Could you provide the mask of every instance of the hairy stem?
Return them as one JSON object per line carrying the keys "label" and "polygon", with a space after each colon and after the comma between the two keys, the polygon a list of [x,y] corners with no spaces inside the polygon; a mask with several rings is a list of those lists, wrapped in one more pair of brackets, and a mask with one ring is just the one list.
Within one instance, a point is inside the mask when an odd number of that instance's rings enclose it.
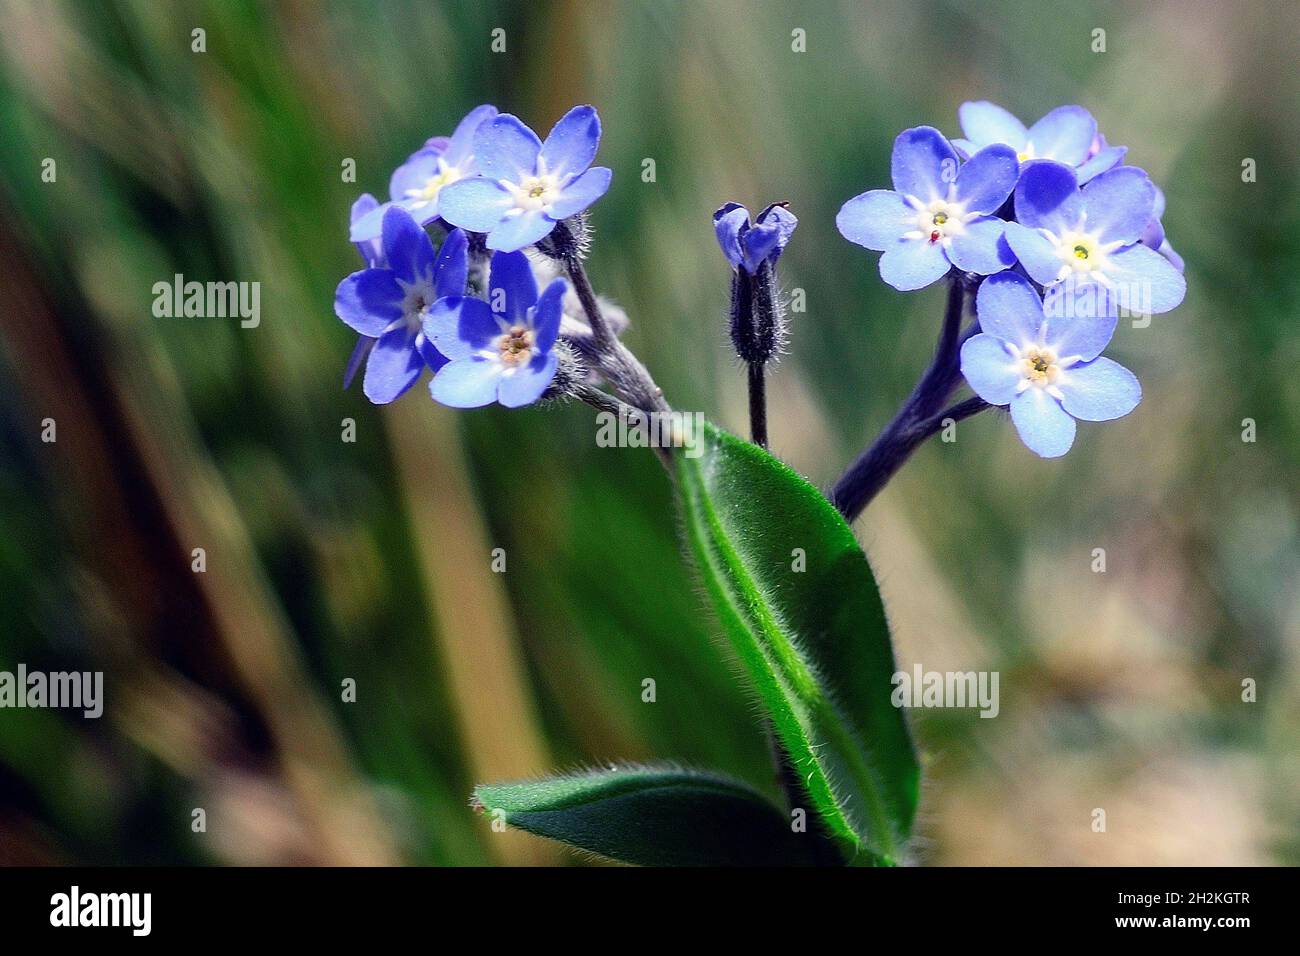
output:
{"label": "hairy stem", "polygon": [[934,357],[907,400],[876,438],[849,466],[833,486],[828,498],[848,521],[852,522],[921,444],[941,429],[946,419],[961,420],[989,406],[980,399],[971,398],[940,411],[961,381],[959,358],[961,345],[978,327],[973,325],[964,333],[960,331],[965,299],[964,279],[958,273],[950,281],[946,308]]}
{"label": "hairy stem", "polygon": [[669,411],[669,406],[647,369],[616,336],[604,317],[582,260],[578,243],[565,222],[557,224],[553,233],[553,244],[573,286],[592,332],[594,350],[600,371],[618,393],[636,407],[650,411]]}
{"label": "hairy stem", "polygon": [[750,363],[748,367],[749,411],[752,442],[765,450],[768,445],[767,424],[765,366],[760,363]]}

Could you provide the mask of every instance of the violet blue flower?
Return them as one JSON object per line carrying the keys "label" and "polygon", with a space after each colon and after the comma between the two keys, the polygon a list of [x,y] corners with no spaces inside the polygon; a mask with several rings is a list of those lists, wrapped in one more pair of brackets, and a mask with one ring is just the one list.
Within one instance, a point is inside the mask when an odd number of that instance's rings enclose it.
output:
{"label": "violet blue flower", "polygon": [[483,105],[474,109],[462,119],[451,137],[433,137],[407,159],[393,174],[390,181],[391,202],[376,206],[369,214],[353,221],[350,232],[351,241],[360,242],[377,237],[381,234],[383,216],[391,205],[397,205],[407,210],[421,226],[440,216],[439,198],[444,187],[459,180],[476,175],[478,170],[473,151],[474,136],[480,125],[496,116],[499,112],[492,105]]}
{"label": "violet blue flower", "polygon": [[426,334],[449,360],[429,384],[434,399],[453,408],[474,408],[497,402],[508,408],[530,404],[540,398],[556,374],[557,360],[554,348],[558,335],[567,285],[564,279],[553,280],[539,297],[532,269],[523,252],[496,253],[491,262],[488,302],[460,295],[438,301],[425,320]]}
{"label": "violet blue flower", "polygon": [[945,275],[953,265],[964,271],[987,275],[1014,265],[1014,257],[1003,239],[1004,221],[991,215],[1010,195],[1020,172],[1014,151],[1008,145],[994,145],[979,151],[961,168],[953,146],[935,129],[923,126],[903,131],[895,141],[891,163],[894,190],[871,190],[845,202],[836,219],[842,236],[871,250],[884,251],[879,267],[883,281],[903,292],[925,287]]}
{"label": "violet blue flower", "polygon": [[1049,292],[1045,304],[1028,280],[1009,271],[984,280],[975,298],[981,332],[965,342],[961,350],[961,370],[974,392],[991,405],[1007,406],[1020,438],[1031,451],[1044,458],[1060,457],[1070,449],[1076,433],[1076,420],[1105,421],[1124,416],[1134,409],[1142,397],[1139,382],[1129,370],[1100,354],[1113,336],[1117,320],[1114,313],[1098,316],[1090,309],[1075,308],[1071,297],[1084,294],[1063,286]]}
{"label": "violet blue flower", "polygon": [[436,257],[428,235],[403,207],[390,206],[383,217],[382,256],[378,265],[353,273],[339,284],[335,300],[336,315],[364,337],[376,340],[369,351],[363,385],[364,394],[375,404],[386,404],[397,398],[414,384],[427,364],[435,371],[448,361],[430,343],[422,328],[427,311],[440,299],[464,294],[467,276],[466,235],[458,229],[448,235]]}
{"label": "violet blue flower", "polygon": [[1164,313],[1176,307],[1184,298],[1186,281],[1166,258],[1138,241],[1154,218],[1155,189],[1144,170],[1127,165],[1101,174],[1080,189],[1069,166],[1045,160],[1025,168],[1015,192],[1016,222],[1006,224],[1006,239],[1030,277],[1044,287],[1067,280],[1076,285],[1094,284],[1104,289],[1112,304],[1135,314]]}
{"label": "violet blue flower", "polygon": [[447,221],[469,231],[487,234],[487,248],[507,252],[521,250],[547,236],[558,222],[581,212],[606,193],[613,173],[607,167],[590,167],[598,147],[601,130],[599,118],[592,106],[578,106],[561,118],[543,143],[532,130],[511,114],[502,114],[481,125],[474,139],[474,150],[481,176],[451,184],[440,197],[440,213]]}
{"label": "violet blue flower", "polygon": [[1096,121],[1086,109],[1076,105],[1057,107],[1028,128],[1019,119],[1003,108],[987,101],[964,102],[957,113],[966,139],[953,139],[953,144],[962,155],[968,157],[991,144],[1005,144],[1014,149],[1021,163],[1044,159],[1054,160],[1074,168],[1080,184],[1117,165],[1128,151],[1123,147],[1110,147],[1098,133]]}
{"label": "violet blue flower", "polygon": [[766,207],[752,224],[748,210],[740,203],[728,202],[718,209],[713,216],[718,241],[724,254],[735,269],[743,269],[754,276],[765,261],[775,264],[798,223],[797,218],[782,204],[772,204]]}

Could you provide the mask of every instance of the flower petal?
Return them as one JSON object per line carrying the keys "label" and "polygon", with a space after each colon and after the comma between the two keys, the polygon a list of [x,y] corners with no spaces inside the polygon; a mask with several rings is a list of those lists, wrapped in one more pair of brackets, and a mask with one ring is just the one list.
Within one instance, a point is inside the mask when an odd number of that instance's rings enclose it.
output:
{"label": "flower petal", "polygon": [[1075,170],[1077,179],[1080,185],[1085,184],[1098,175],[1120,165],[1127,152],[1127,147],[1108,147],[1101,148],[1095,155],[1088,159]]}
{"label": "flower petal", "polygon": [[960,270],[984,275],[996,273],[1015,264],[1016,257],[1004,239],[1005,222],[994,217],[984,217],[967,223],[964,232],[952,238],[948,251],[948,257]]}
{"label": "flower petal", "polygon": [[1076,430],[1075,420],[1063,409],[1058,401],[1040,388],[1032,387],[1027,389],[1011,402],[1010,408],[1012,420],[1023,443],[1033,452],[1043,458],[1055,458],[1064,455],[1072,446]]}
{"label": "flower petal", "polygon": [[454,361],[466,358],[491,345],[492,339],[500,334],[501,330],[487,303],[479,299],[465,296],[453,296],[437,300],[426,314],[423,323],[424,333],[442,355]]}
{"label": "flower petal", "polygon": [[559,198],[554,201],[548,214],[554,219],[564,219],[581,212],[603,196],[608,190],[612,177],[612,171],[604,167],[592,167],[562,188]]}
{"label": "flower petal", "polygon": [[1128,414],[1139,404],[1141,397],[1140,383],[1130,370],[1107,358],[1102,357],[1066,370],[1056,382],[1063,395],[1062,406],[1071,416],[1086,421],[1104,421],[1116,419]]}
{"label": "flower petal", "polygon": [[859,195],[845,202],[836,218],[837,227],[842,235],[850,241],[875,251],[882,251],[892,246],[905,232],[916,228],[917,214],[903,199],[899,193],[888,190],[873,190]]}
{"label": "flower petal", "polygon": [[741,236],[741,243],[744,254],[745,265],[750,274],[756,274],[764,261],[777,252],[782,238],[781,231],[775,224],[755,224]]}
{"label": "flower petal", "polygon": [[352,274],[340,282],[335,295],[335,314],[358,333],[371,337],[379,337],[389,325],[402,316],[401,304],[405,294],[392,273],[386,269],[365,269]]}
{"label": "flower petal", "polygon": [[383,265],[382,242],[378,240],[382,230],[382,217],[386,204],[382,206],[372,194],[365,193],[355,201],[351,208],[349,238],[354,243],[365,264],[370,267],[378,267]]}
{"label": "flower petal", "polygon": [[414,346],[413,337],[406,328],[399,328],[380,337],[373,348],[368,359],[363,383],[363,392],[373,404],[386,404],[396,399],[415,383],[424,367],[424,361]]}
{"label": "flower petal", "polygon": [[1043,319],[1042,303],[1032,285],[1020,275],[1009,271],[991,276],[982,282],[976,295],[976,312],[981,331],[1021,348],[1036,342]]}
{"label": "flower petal", "polygon": [[467,251],[467,237],[463,230],[455,229],[447,235],[439,251],[434,268],[434,282],[435,294],[439,297],[464,295],[468,276]]}
{"label": "flower petal", "polygon": [[593,106],[586,105],[573,108],[557,122],[541,147],[540,156],[545,165],[547,172],[560,177],[579,174],[589,167],[597,151],[601,134],[601,124],[597,113]]}
{"label": "flower petal", "polygon": [[1018,153],[1024,149],[1027,129],[1022,122],[1007,110],[988,101],[973,101],[964,103],[959,107],[958,114],[960,124],[965,135],[975,147],[972,153],[985,146],[996,143],[1008,144]]}
{"label": "flower petal", "polygon": [[957,197],[970,212],[989,213],[996,211],[1011,194],[1019,177],[1020,167],[1014,150],[1009,146],[995,143],[980,150],[959,170],[956,181]]}
{"label": "flower petal", "polygon": [[1120,307],[1133,314],[1157,314],[1167,312],[1179,305],[1186,294],[1186,281],[1172,263],[1159,253],[1141,244],[1133,244],[1110,254],[1105,272],[1114,285],[1113,293]]}
{"label": "flower petal", "polygon": [[1045,285],[1056,281],[1061,272],[1062,262],[1053,243],[1036,230],[1028,228],[1017,222],[1007,222],[1005,229],[1005,239],[1008,245],[1028,274],[1039,284]]}
{"label": "flower petal", "polygon": [[527,325],[527,311],[537,303],[537,290],[535,278],[527,256],[521,252],[501,252],[492,257],[489,285],[489,303],[495,317],[508,325]]}
{"label": "flower petal", "polygon": [[1015,209],[1017,221],[1030,228],[1045,228],[1059,235],[1076,227],[1083,218],[1084,207],[1073,169],[1058,162],[1041,161],[1026,164],[1022,171],[1015,193]]}
{"label": "flower petal", "polygon": [[961,349],[961,372],[972,389],[981,398],[989,404],[1003,406],[1010,404],[1017,394],[1016,388],[1024,376],[1019,364],[1007,350],[1002,340],[990,334],[982,333],[974,336],[965,342]]}
{"label": "flower petal", "polygon": [[369,355],[377,340],[372,337],[360,336],[346,366],[343,385],[344,389],[349,388],[359,367]]}
{"label": "flower petal", "polygon": [[939,131],[931,127],[923,126],[902,131],[896,139],[891,158],[891,171],[895,190],[905,196],[910,195],[927,203],[936,198],[947,198],[950,184],[956,181],[959,162],[955,151]]}
{"label": "flower petal", "polygon": [[1086,160],[1097,133],[1097,124],[1091,114],[1080,105],[1057,107],[1031,126],[1027,133],[1027,145],[1032,146],[1035,157],[1052,159],[1070,166],[1077,166]]}
{"label": "flower petal", "polygon": [[505,252],[515,252],[538,242],[554,229],[556,221],[540,211],[527,211],[518,215],[505,218],[488,234],[486,245],[488,249]]}
{"label": "flower petal", "polygon": [[490,105],[482,105],[470,111],[460,122],[446,144],[443,159],[449,165],[457,168],[464,174],[472,171],[467,162],[473,158],[474,140],[478,128],[498,115],[497,107]]}
{"label": "flower petal", "polygon": [[408,191],[423,189],[430,178],[437,176],[439,172],[439,161],[445,155],[442,149],[425,146],[415,152],[401,165],[395,170],[390,178],[390,198],[395,202],[409,200]]}
{"label": "flower petal", "polygon": [[735,269],[740,269],[743,259],[743,251],[740,244],[740,235],[748,227],[750,220],[748,210],[742,205],[734,202],[725,204],[714,213],[715,235],[724,255]]}
{"label": "flower petal", "polygon": [[539,153],[542,145],[536,134],[516,117],[510,114],[500,114],[479,126],[474,138],[474,151],[480,173],[490,180],[504,179],[516,183],[535,172]]}
{"label": "flower petal", "polygon": [[511,195],[495,181],[482,178],[458,180],[439,191],[438,202],[439,213],[447,222],[472,232],[488,233],[499,224],[513,204]]}
{"label": "flower petal", "polygon": [[1093,179],[1082,191],[1088,232],[1096,235],[1105,243],[1119,242],[1126,244],[1136,242],[1153,216],[1155,189],[1146,173],[1137,167],[1126,166],[1102,174]]}
{"label": "flower petal", "polygon": [[432,278],[434,259],[434,250],[429,236],[407,211],[394,204],[384,214],[382,237],[385,257],[389,267],[398,278],[410,283],[422,278]]}
{"label": "flower petal", "polygon": [[473,357],[452,360],[435,375],[430,384],[431,395],[437,401],[448,406],[458,408],[473,408],[487,405],[496,401],[498,385],[504,368],[500,362]]}
{"label": "flower petal", "polygon": [[553,352],[543,355],[538,355],[527,365],[516,370],[512,375],[504,376],[499,380],[498,399],[503,406],[513,408],[531,404],[540,398],[554,377],[558,362],[557,356]]}
{"label": "flower petal", "polygon": [[562,278],[557,278],[550,283],[538,299],[533,311],[532,324],[535,334],[534,347],[544,354],[550,352],[555,343],[563,316],[563,301],[568,289],[567,282]]}
{"label": "flower petal", "polygon": [[1118,320],[1114,300],[1103,285],[1093,282],[1077,282],[1068,279],[1046,290],[1044,297],[1044,341],[1062,358],[1078,356],[1087,362],[1100,354],[1111,340]]}
{"label": "flower petal", "polygon": [[758,216],[756,222],[761,225],[773,225],[778,229],[779,238],[776,250],[772,257],[773,263],[777,260],[798,224],[798,219],[783,203],[769,204]]}
{"label": "flower petal", "polygon": [[884,281],[899,291],[910,291],[922,288],[941,278],[949,271],[951,264],[939,243],[932,243],[923,239],[898,239],[886,250],[879,263],[880,274]]}

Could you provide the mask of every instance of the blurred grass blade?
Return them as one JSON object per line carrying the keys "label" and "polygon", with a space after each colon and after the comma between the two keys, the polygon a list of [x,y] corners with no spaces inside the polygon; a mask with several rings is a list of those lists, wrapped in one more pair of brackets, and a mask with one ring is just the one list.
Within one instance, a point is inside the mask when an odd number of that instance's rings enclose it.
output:
{"label": "blurred grass blade", "polygon": [[889,703],[895,667],[887,622],[872,571],[849,526],[815,488],[765,451],[707,425],[698,458],[678,454],[678,487],[690,546],[725,631],[754,686],[819,816],[850,861],[895,863],[910,832],[918,795],[919,770],[903,714]]}
{"label": "blurred grass blade", "polygon": [[815,834],[793,832],[790,821],[779,809],[750,787],[725,777],[671,767],[617,767],[532,781],[478,786],[474,793],[474,806],[493,815],[502,814],[507,824],[614,860],[641,865],[674,866],[746,866],[809,864],[815,849]]}

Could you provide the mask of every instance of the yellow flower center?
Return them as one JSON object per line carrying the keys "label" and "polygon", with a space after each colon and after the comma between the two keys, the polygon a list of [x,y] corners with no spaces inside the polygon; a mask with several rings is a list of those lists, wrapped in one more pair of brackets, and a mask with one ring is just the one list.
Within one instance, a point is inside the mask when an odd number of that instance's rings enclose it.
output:
{"label": "yellow flower center", "polygon": [[1051,349],[1041,346],[1032,346],[1025,351],[1023,358],[1023,364],[1024,374],[1031,384],[1040,387],[1046,387],[1054,383],[1059,374],[1059,370],[1056,364],[1058,358]]}

